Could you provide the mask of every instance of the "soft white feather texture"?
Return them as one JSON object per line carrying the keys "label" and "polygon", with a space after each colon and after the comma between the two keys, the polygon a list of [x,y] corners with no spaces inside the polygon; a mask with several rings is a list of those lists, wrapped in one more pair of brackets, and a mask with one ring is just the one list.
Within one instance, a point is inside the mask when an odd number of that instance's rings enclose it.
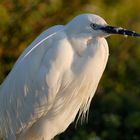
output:
{"label": "soft white feather texture", "polygon": [[[108,57],[108,46],[106,40],[101,36],[105,33],[98,33],[90,28],[90,22],[98,22],[105,25],[105,21],[96,15],[85,14],[78,17],[65,26],[56,26],[48,30],[39,36],[21,55],[8,76],[1,86],[0,93],[0,133],[8,140],[50,140],[56,135],[64,131],[75,118],[76,115],[79,111],[79,116],[85,116],[86,112],[89,108],[91,100],[97,88],[98,84],[106,65]],[[80,24],[77,25],[77,19],[81,21]],[[93,37],[96,33],[97,37]]]}
{"label": "soft white feather texture", "polygon": [[[51,37],[49,38],[47,37],[53,34],[57,34],[57,32],[61,31],[63,27],[62,25],[58,25],[51,28],[44,32],[38,37],[33,42],[23,53],[19,58],[15,65],[14,65],[13,69],[1,86],[0,99],[0,109],[1,113],[0,122],[1,131],[4,136],[6,136],[12,133],[13,134],[20,132],[21,130],[29,125],[31,125],[35,119],[41,116],[42,114],[49,106],[43,106],[44,102],[46,102],[48,93],[48,86],[44,78],[44,81],[42,81],[43,76],[47,77],[46,76],[48,71],[49,71],[49,66],[47,70],[47,67],[42,65],[43,58],[46,52],[49,48],[53,41]],[[46,62],[48,66],[49,64],[51,60],[50,60]],[[44,42],[41,42],[43,38],[44,38]],[[33,53],[29,53],[32,49]],[[38,73],[37,75],[33,74]],[[38,76],[38,77],[35,78],[35,76]],[[36,46],[36,48],[33,47]],[[37,46],[35,45],[38,44]],[[37,108],[39,107],[40,109]]]}

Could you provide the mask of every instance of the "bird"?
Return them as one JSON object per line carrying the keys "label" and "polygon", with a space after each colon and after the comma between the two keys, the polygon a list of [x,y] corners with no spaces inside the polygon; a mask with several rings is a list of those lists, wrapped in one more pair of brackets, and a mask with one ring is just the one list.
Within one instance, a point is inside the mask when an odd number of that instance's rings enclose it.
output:
{"label": "bird", "polygon": [[89,109],[91,101],[94,95],[107,63],[109,55],[109,50],[106,38],[111,35],[116,34],[131,36],[140,38],[140,34],[120,27],[111,26],[101,17],[97,15],[88,13],[84,13],[75,17],[65,25],[55,25],[46,30],[37,37],[23,52],[15,63],[11,71],[3,82],[0,87],[0,135],[4,137],[4,140],[51,140],[57,135],[65,131],[71,123],[75,120],[76,116],[81,117],[85,117]]}

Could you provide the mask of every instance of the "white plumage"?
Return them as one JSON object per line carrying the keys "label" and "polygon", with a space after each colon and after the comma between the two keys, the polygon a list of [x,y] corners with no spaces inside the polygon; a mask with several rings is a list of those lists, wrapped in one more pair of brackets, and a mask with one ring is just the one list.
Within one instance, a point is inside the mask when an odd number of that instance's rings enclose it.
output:
{"label": "white plumage", "polygon": [[[52,27],[41,34],[21,55],[15,64],[12,70],[5,80],[2,84],[0,90],[0,131],[5,140],[50,140],[56,135],[64,131],[75,118],[77,113],[84,116],[90,105],[91,100],[96,90],[98,84],[106,65],[108,57],[108,46],[104,37],[110,34],[102,30],[101,27],[107,26],[106,22],[99,16],[90,14],[83,14],[75,18],[65,26],[60,25]],[[95,23],[97,28],[92,27],[90,23]]]}

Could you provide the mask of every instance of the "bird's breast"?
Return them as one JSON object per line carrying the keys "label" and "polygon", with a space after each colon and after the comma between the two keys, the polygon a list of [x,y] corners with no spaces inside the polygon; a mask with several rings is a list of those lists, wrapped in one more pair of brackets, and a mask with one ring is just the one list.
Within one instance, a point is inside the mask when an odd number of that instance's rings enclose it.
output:
{"label": "bird's breast", "polygon": [[[94,94],[98,85],[100,79],[102,75],[106,65],[108,57],[108,46],[105,40],[104,39],[102,40],[92,40],[91,42],[81,57],[76,52],[75,53],[73,57],[73,61],[72,61],[70,69],[67,70],[64,75],[63,78],[64,79],[62,83],[61,89],[56,98],[57,99],[57,103],[55,107],[56,108],[58,109],[57,112],[61,112],[61,105],[63,105],[63,107],[62,108],[66,106],[67,103],[68,105],[67,104],[68,111],[66,108],[65,112],[63,109],[63,112],[69,116],[71,113],[72,119],[80,108],[83,108],[80,110],[85,111],[88,109],[88,101],[90,101]],[[61,96],[62,94],[63,96],[63,97]],[[75,108],[75,112],[74,110]],[[73,112],[73,116],[72,114]]]}
{"label": "bird's breast", "polygon": [[[48,112],[49,116],[45,116],[47,120],[51,118],[50,122],[53,127],[54,131],[52,132],[57,134],[64,131],[74,119],[79,110],[80,110],[80,114],[85,114],[85,113],[88,109],[92,98],[95,92],[100,79],[104,70],[107,61],[108,55],[108,48],[107,43],[101,44],[97,40],[97,43],[94,39],[87,47],[87,50],[84,51],[82,56],[79,56],[76,51],[74,53],[72,61],[70,65],[63,75],[61,86],[55,98],[55,99],[54,103],[50,111]],[[46,126],[48,126],[47,123]],[[62,122],[63,119],[63,124]]]}
{"label": "bird's breast", "polygon": [[103,72],[107,62],[109,53],[108,46],[108,45],[105,39],[104,38],[100,38],[98,39],[94,39],[88,40],[87,46],[82,51],[81,55],[80,55],[75,51],[73,62],[71,67],[74,74],[75,72],[76,76],[78,74],[89,75],[91,78],[92,74],[95,78],[95,73],[97,72],[101,73]]}

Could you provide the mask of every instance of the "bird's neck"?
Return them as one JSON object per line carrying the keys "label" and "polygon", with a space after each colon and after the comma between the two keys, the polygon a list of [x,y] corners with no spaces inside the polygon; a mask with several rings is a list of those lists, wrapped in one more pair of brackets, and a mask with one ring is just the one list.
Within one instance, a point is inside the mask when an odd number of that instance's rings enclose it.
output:
{"label": "bird's neck", "polygon": [[73,48],[78,54],[78,55],[82,55],[84,51],[88,46],[88,44],[92,38],[91,36],[81,35],[82,36],[76,35],[73,36],[71,37],[72,36],[68,37],[68,39],[71,44]]}

